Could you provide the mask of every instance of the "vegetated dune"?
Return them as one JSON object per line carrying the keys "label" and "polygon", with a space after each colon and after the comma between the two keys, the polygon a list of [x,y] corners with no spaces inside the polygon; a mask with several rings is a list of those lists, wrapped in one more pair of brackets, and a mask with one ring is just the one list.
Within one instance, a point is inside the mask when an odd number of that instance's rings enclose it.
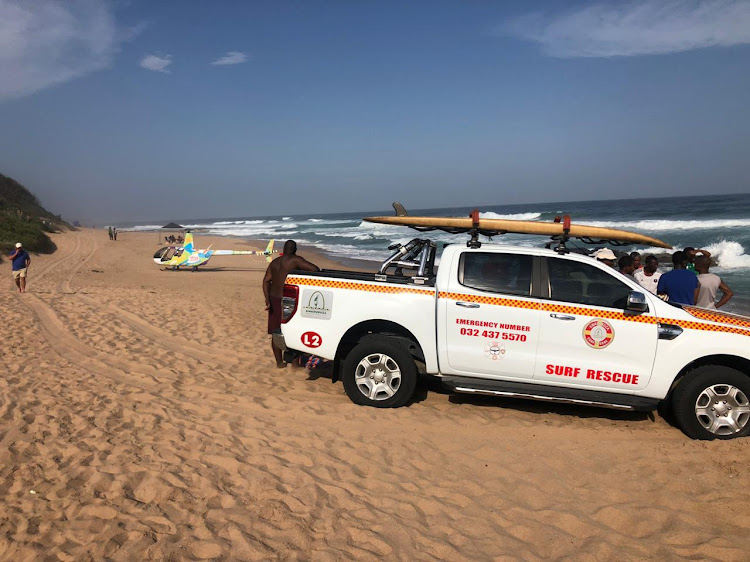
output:
{"label": "vegetated dune", "polygon": [[11,178],[0,174],[0,262],[3,254],[14,247],[15,243],[22,242],[27,250],[35,252],[52,253],[57,248],[47,234],[71,228],[69,224],[45,209],[34,195],[26,188]]}
{"label": "vegetated dune", "polygon": [[[1,294],[4,373],[0,378],[0,560],[165,559],[443,559],[458,560],[562,558],[589,559],[692,558],[746,560],[749,546],[750,441],[694,442],[656,416],[444,394],[435,381],[424,381],[413,404],[393,411],[354,406],[327,370],[276,369],[270,352],[260,283],[266,264],[262,258],[218,257],[197,273],[161,271],[152,261],[155,235],[124,233],[113,243],[104,231],[83,230],[52,236],[59,249],[52,256],[34,257],[25,296],[11,291],[8,263],[2,266],[9,288]],[[201,238],[202,242],[237,248],[247,247],[245,242]],[[300,253],[323,265],[324,260],[302,247]]]}

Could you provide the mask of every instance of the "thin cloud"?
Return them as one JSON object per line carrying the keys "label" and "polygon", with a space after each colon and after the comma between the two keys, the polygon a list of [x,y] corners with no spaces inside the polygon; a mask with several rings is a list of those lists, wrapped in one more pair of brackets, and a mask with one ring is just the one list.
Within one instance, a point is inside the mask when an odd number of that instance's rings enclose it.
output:
{"label": "thin cloud", "polygon": [[143,25],[130,29],[119,28],[115,20],[113,4],[106,0],[68,0],[64,2],[53,0],[0,0],[0,101],[24,96],[111,66],[123,42],[131,39],[143,30]]}
{"label": "thin cloud", "polygon": [[144,56],[140,62],[140,66],[145,69],[158,72],[169,73],[168,67],[172,64],[172,55],[158,55],[152,54]]}
{"label": "thin cloud", "polygon": [[226,55],[212,62],[211,61],[211,65],[232,65],[239,64],[243,63],[247,61],[247,55],[242,52],[231,51],[226,53]]}
{"label": "thin cloud", "polygon": [[642,0],[625,3],[596,4],[569,11],[556,16],[541,14],[527,14],[511,21],[496,30],[497,35],[515,37],[538,43],[545,54],[557,57],[604,57],[667,54],[711,47],[725,47],[750,43],[750,2],[743,0]]}

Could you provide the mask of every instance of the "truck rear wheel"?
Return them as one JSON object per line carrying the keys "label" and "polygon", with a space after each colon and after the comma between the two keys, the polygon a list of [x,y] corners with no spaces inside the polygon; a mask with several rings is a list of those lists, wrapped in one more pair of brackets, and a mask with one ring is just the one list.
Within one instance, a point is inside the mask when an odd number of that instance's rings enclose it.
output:
{"label": "truck rear wheel", "polygon": [[368,337],[355,346],[346,357],[342,366],[342,378],[345,390],[350,399],[357,404],[383,408],[401,407],[413,396],[417,381],[417,369],[413,358],[402,345],[386,337]]}
{"label": "truck rear wheel", "polygon": [[673,411],[676,420],[685,434],[694,439],[708,440],[717,439],[730,439],[750,434],[750,377],[730,367],[714,365],[707,365],[698,368],[687,375],[675,388],[672,399]]}

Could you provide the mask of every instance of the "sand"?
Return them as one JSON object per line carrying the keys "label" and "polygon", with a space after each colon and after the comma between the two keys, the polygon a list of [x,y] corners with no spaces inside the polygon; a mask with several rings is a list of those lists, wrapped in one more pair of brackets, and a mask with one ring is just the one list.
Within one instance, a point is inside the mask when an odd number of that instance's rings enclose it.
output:
{"label": "sand", "polygon": [[[392,411],[354,406],[326,372],[275,368],[265,327],[261,279],[266,265],[262,258],[218,257],[199,273],[162,271],[150,259],[156,247],[154,234],[121,233],[118,242],[110,242],[105,231],[84,230],[54,236],[59,251],[49,256],[34,256],[25,296],[12,291],[9,263],[0,265],[7,289],[1,292],[3,369],[0,384],[0,560],[189,560],[193,559],[266,560],[434,559],[463,560],[562,558],[584,560],[694,557],[703,559],[747,560],[750,546],[750,440],[693,442],[658,416],[445,394],[434,381],[423,384],[413,405]],[[249,243],[222,239],[221,247],[246,248]],[[300,254],[322,260],[301,248]]]}

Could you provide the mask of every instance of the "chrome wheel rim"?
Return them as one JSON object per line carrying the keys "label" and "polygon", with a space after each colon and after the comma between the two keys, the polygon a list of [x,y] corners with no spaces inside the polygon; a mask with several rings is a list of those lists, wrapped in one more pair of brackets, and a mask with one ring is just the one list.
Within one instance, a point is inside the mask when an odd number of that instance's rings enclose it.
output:
{"label": "chrome wheel rim", "polygon": [[695,414],[700,424],[711,433],[719,436],[736,434],[743,430],[750,420],[750,401],[745,393],[737,387],[727,384],[717,384],[704,389],[698,396],[695,405]]}
{"label": "chrome wheel rim", "polygon": [[401,379],[401,371],[399,365],[390,356],[380,353],[374,353],[363,358],[356,367],[355,374],[355,383],[360,392],[369,399],[375,401],[382,401],[390,398],[400,389]]}

